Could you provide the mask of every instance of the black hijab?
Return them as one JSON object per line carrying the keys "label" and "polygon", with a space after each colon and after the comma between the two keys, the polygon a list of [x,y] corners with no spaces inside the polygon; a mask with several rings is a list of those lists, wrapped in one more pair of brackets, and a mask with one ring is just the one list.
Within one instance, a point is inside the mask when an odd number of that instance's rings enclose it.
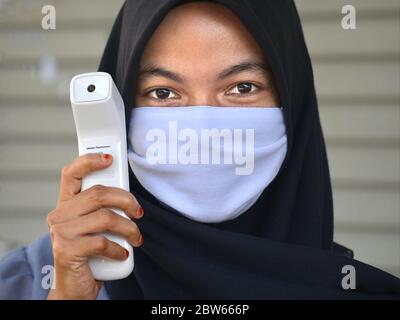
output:
{"label": "black hijab", "polygon": [[[137,222],[146,242],[134,252],[135,267],[132,275],[123,280],[106,282],[105,286],[111,298],[120,299],[167,299],[304,298],[359,298],[400,297],[400,279],[346,256],[333,241],[333,210],[331,186],[325,145],[319,118],[310,58],[306,47],[298,14],[292,0],[217,0],[238,16],[259,44],[269,61],[283,107],[288,141],[288,152],[278,175],[249,210],[232,221],[211,224],[195,222],[162,205],[142,187],[130,169],[130,189],[144,209],[146,215]],[[124,99],[126,110],[126,122],[128,130],[131,110],[134,106],[137,74],[141,56],[149,39],[168,11],[185,1],[175,0],[127,0],[123,6],[113,26],[99,69],[111,74]],[[343,290],[342,285],[342,268],[346,265],[354,265],[356,273],[356,290]]]}

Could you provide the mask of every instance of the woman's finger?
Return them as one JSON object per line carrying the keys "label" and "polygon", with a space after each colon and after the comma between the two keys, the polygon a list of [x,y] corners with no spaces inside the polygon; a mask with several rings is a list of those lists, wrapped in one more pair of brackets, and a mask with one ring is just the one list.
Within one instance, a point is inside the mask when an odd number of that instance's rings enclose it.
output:
{"label": "woman's finger", "polygon": [[133,194],[120,188],[103,186],[104,185],[96,185],[78,194],[69,200],[62,203],[48,215],[48,225],[66,222],[71,220],[98,210],[101,208],[115,208],[120,209],[126,213],[130,218],[141,218],[143,215],[143,211]]}
{"label": "woman's finger", "polygon": [[56,225],[60,236],[67,240],[72,240],[87,235],[108,232],[122,236],[125,239],[134,246],[137,247],[143,244],[143,238],[139,229],[136,223],[115,213],[109,209],[103,208],[84,216],[58,225]]}
{"label": "woman's finger", "polygon": [[53,236],[53,238],[58,240],[53,240],[53,250],[54,258],[58,265],[62,267],[69,267],[72,261],[86,260],[88,258],[94,256],[102,256],[116,260],[125,260],[129,255],[129,253],[126,249],[102,235],[89,235],[87,236],[81,237],[74,240],[65,240],[60,237]]}
{"label": "woman's finger", "polygon": [[61,179],[59,196],[58,201],[59,203],[68,200],[77,194],[81,191],[82,179],[89,174],[94,171],[100,170],[105,168],[109,166],[112,162],[112,156],[108,154],[101,154],[93,153],[91,154],[86,154],[76,158],[69,164],[63,167],[61,173]]}
{"label": "woman's finger", "polygon": [[85,257],[94,256],[103,256],[111,259],[120,260],[124,260],[128,258],[129,253],[126,249],[114,242],[101,235],[96,235],[92,236],[88,236],[81,238],[82,247],[81,252]]}

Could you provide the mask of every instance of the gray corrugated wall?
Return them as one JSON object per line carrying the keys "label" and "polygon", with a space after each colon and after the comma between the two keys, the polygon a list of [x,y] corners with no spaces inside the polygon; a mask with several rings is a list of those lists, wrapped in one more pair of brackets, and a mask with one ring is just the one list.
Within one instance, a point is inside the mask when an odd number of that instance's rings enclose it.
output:
{"label": "gray corrugated wall", "polygon": [[[306,39],[312,58],[322,123],[327,143],[334,189],[335,211],[335,240],[354,249],[355,257],[400,276],[400,118],[399,91],[400,33],[399,14],[400,2],[396,0],[353,0],[357,15],[357,30],[344,30],[341,26],[341,8],[349,2],[338,0],[296,0],[303,23]],[[0,240],[0,255],[16,244],[29,242],[47,230],[45,218],[56,202],[60,167],[77,156],[77,146],[68,98],[68,84],[73,74],[95,70],[113,21],[122,1],[97,0],[43,1],[14,0],[0,2]],[[47,4],[54,4],[57,15],[57,29],[48,31],[41,30],[41,7]]]}

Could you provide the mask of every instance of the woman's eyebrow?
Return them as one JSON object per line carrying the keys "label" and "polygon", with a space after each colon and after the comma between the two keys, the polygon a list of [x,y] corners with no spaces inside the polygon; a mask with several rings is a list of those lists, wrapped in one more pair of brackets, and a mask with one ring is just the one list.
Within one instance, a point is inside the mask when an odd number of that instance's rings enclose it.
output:
{"label": "woman's eyebrow", "polygon": [[233,65],[227,68],[220,72],[217,78],[219,80],[221,80],[233,75],[246,71],[255,71],[259,72],[268,73],[270,72],[270,69],[268,65],[262,62],[254,61],[243,61],[243,62]]}
{"label": "woman's eyebrow", "polygon": [[[222,80],[230,76],[246,71],[266,72],[269,73],[271,69],[265,63],[256,61],[244,61],[237,64],[228,67],[219,73],[217,77],[218,80]],[[145,66],[139,71],[138,78],[143,78],[151,76],[158,76],[167,78],[180,83],[185,83],[184,77],[175,72],[158,65],[150,64]]]}
{"label": "woman's eyebrow", "polygon": [[185,82],[184,81],[183,77],[176,73],[172,71],[166,69],[160,66],[155,65],[151,64],[152,65],[147,65],[142,68],[139,72],[138,76],[140,77],[138,78],[144,78],[150,76],[159,76],[171,79],[172,80],[181,83]]}

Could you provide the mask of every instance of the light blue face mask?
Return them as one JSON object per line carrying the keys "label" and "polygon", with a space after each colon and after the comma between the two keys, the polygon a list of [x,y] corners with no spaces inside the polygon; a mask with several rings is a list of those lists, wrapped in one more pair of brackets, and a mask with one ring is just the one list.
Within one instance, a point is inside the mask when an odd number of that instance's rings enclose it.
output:
{"label": "light blue face mask", "polygon": [[282,108],[190,106],[191,107],[137,107],[132,110],[130,122],[128,155],[130,167],[143,187],[163,203],[191,219],[200,222],[220,222],[234,219],[251,207],[274,178],[282,165],[287,149],[287,141],[283,117]]}

